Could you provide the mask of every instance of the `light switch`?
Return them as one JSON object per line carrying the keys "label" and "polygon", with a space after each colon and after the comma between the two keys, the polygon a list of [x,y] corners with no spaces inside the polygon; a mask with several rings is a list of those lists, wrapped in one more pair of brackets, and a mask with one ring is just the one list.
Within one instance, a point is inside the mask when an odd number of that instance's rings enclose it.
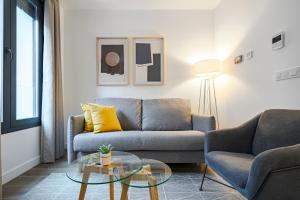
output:
{"label": "light switch", "polygon": [[287,71],[285,71],[281,73],[282,80],[283,79],[288,79],[289,75],[289,72]]}
{"label": "light switch", "polygon": [[276,72],[275,77],[276,81],[280,81],[294,78],[299,78],[300,76],[300,67],[294,67],[292,68],[287,69],[280,71]]}
{"label": "light switch", "polygon": [[276,74],[276,81],[280,81],[281,79],[281,74],[282,73],[278,72]]}
{"label": "light switch", "polygon": [[253,50],[252,50],[246,53],[246,59],[249,60],[253,58],[253,54],[254,54]]}
{"label": "light switch", "polygon": [[296,77],[298,74],[299,69],[298,71],[298,69],[294,69],[289,72],[290,77]]}

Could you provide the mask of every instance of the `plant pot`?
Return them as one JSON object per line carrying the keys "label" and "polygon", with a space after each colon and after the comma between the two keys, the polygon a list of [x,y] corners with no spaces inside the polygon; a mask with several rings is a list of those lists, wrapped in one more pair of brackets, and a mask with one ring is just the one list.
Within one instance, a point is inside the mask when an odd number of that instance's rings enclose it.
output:
{"label": "plant pot", "polygon": [[100,153],[100,163],[105,166],[108,165],[112,164],[111,163],[111,152],[107,154],[104,154]]}

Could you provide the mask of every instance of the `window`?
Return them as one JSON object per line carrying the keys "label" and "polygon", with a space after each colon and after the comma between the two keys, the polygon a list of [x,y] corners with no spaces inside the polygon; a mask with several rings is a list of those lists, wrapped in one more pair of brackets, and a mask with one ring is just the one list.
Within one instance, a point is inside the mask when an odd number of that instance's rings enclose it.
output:
{"label": "window", "polygon": [[[2,85],[3,63],[3,56],[1,56],[0,57],[0,124],[3,120],[3,111],[2,113],[3,108],[2,97],[3,97],[2,92],[3,88]],[[1,1],[0,6],[0,47],[3,47],[3,21],[4,23],[3,16],[3,10],[4,12],[3,5],[3,1]],[[0,52],[3,54],[3,48]],[[1,128],[1,123],[0,126]],[[1,134],[1,129],[0,132]]]}
{"label": "window", "polygon": [[40,0],[4,0],[4,62],[3,71],[4,75],[3,80],[3,114],[2,133],[6,133],[24,129],[40,125],[41,93],[42,67],[43,22],[43,6]]}

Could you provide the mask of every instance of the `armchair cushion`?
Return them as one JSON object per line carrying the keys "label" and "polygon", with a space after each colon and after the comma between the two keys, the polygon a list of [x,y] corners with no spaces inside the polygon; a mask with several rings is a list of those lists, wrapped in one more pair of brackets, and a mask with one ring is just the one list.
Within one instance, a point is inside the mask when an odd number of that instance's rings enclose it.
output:
{"label": "armchair cushion", "polygon": [[206,161],[209,166],[226,180],[232,185],[235,187],[245,188],[248,178],[251,166],[254,159],[254,156],[250,154],[236,153],[217,151],[213,151],[206,154]]}
{"label": "armchair cushion", "polygon": [[238,127],[230,129],[226,129],[213,131],[208,132],[205,136],[205,152],[218,151],[226,151],[231,152],[251,154],[252,152],[252,144],[254,135],[260,115],[257,116]]}
{"label": "armchair cushion", "polygon": [[264,112],[259,120],[255,135],[253,142],[253,154],[256,155],[267,150],[275,148],[293,145],[300,143],[300,112],[297,110],[269,110]]}

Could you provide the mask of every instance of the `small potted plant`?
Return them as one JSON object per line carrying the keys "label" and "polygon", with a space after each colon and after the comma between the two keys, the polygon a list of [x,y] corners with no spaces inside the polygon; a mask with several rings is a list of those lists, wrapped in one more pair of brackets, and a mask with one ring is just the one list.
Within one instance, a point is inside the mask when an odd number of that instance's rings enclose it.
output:
{"label": "small potted plant", "polygon": [[100,153],[100,163],[103,165],[110,165],[111,163],[111,152],[112,148],[113,148],[111,144],[105,145],[106,144],[102,145],[101,145],[98,150]]}

